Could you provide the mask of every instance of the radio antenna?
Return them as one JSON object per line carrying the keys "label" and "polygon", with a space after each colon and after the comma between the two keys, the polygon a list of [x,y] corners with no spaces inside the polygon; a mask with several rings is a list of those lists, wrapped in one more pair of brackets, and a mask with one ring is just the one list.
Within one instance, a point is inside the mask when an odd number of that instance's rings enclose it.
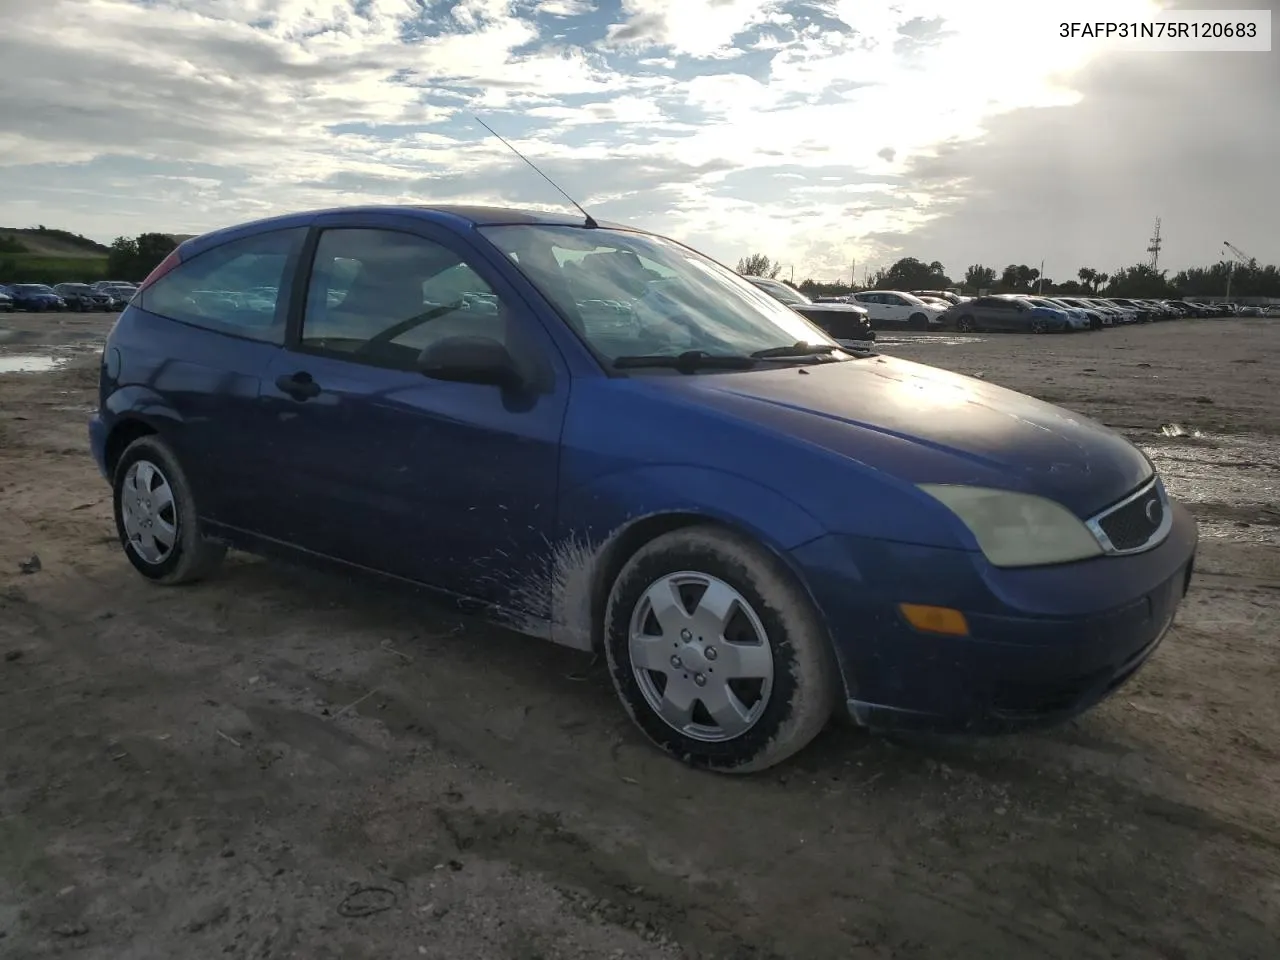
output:
{"label": "radio antenna", "polygon": [[585,227],[590,228],[597,228],[598,224],[586,210],[565,191],[510,143],[476,115],[474,119],[490,133],[507,147],[545,180],[585,217]]}

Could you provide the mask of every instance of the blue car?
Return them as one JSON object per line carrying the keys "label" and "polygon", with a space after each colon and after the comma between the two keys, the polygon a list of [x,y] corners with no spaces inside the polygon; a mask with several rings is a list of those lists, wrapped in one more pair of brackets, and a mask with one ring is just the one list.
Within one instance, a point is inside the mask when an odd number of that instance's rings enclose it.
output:
{"label": "blue car", "polygon": [[1138,669],[1164,638],[1191,579],[1198,529],[1186,509],[1169,498],[1148,457],[1112,430],[1074,413],[976,379],[837,344],[808,320],[721,265],[674,241],[625,227],[557,215],[477,207],[369,207],[302,213],[245,224],[186,241],[148,277],[109,335],[102,357],[99,407],[88,428],[93,455],[112,488],[117,531],[129,562],[148,581],[177,585],[211,573],[228,547],[310,560],[415,585],[508,628],[604,655],[622,705],[653,743],[691,765],[734,773],[766,769],[802,749],[839,710],[867,727],[994,732],[1069,718],[1106,697]]}
{"label": "blue car", "polygon": [[1042,334],[1054,332],[1071,332],[1075,327],[1065,308],[1036,304],[1030,296],[1021,294],[999,294],[988,296],[982,296],[953,305],[942,315],[942,322],[961,332],[982,332],[995,331]]}
{"label": "blue car", "polygon": [[66,303],[49,285],[30,283],[14,283],[6,287],[15,309],[37,312],[66,309]]}

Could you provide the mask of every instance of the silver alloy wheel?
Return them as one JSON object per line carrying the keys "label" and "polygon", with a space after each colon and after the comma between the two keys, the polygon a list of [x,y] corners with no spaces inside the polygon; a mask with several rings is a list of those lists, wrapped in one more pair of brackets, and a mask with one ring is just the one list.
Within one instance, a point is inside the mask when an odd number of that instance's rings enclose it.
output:
{"label": "silver alloy wheel", "polygon": [[773,653],[763,624],[745,597],[719,578],[689,570],[663,576],[646,590],[632,613],[629,628],[629,657],[639,689],[654,713],[680,734],[705,743],[732,740],[746,733],[757,723],[769,703],[774,673]]}
{"label": "silver alloy wheel", "polygon": [[1047,323],[1043,320],[1034,320],[1031,325],[1031,331],[1037,334],[1041,334],[1045,333],[1047,329]]}
{"label": "silver alloy wheel", "polygon": [[177,543],[177,512],[173,490],[166,476],[155,464],[147,460],[138,460],[129,466],[121,488],[121,516],[129,546],[145,562],[152,565],[162,564],[172,553]]}

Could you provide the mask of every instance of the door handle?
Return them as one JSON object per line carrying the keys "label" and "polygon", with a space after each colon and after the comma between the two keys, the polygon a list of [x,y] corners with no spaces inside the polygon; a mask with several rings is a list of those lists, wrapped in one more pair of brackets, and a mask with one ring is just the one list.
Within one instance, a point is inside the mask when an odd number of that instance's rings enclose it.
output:
{"label": "door handle", "polygon": [[308,372],[298,372],[291,375],[283,375],[277,378],[275,382],[278,389],[287,394],[297,401],[303,401],[319,396],[321,389]]}

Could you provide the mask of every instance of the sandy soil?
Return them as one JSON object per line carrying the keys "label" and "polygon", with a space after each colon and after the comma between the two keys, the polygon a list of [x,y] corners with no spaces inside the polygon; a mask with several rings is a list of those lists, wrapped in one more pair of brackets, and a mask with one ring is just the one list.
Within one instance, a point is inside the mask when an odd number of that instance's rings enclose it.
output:
{"label": "sandy soil", "polygon": [[728,958],[1251,958],[1280,957],[1280,495],[1280,321],[1190,321],[1061,337],[886,338],[884,350],[968,372],[1072,406],[1124,430],[1153,452],[1173,489],[1205,522],[1199,574],[1170,639],[1132,683],[1080,720],[1050,732],[988,740],[888,740],[836,726],[791,764],[748,780],[695,774],[646,747],[613,700],[602,665],[576,653],[466,622],[386,589],[236,556],[214,580],[188,589],[154,589],[132,572],[114,539],[107,491],[87,456],[84,422],[94,400],[95,357],[75,350],[104,332],[108,317],[0,318],[0,366],[54,344],[73,358],[53,373],[0,373],[0,954],[10,960],[67,955],[100,958]]}

